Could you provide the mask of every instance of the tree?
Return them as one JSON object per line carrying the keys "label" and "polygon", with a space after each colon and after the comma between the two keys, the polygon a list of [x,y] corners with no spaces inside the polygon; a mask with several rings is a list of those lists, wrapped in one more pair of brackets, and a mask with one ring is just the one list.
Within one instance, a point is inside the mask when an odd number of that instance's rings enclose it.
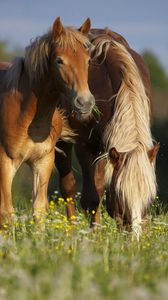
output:
{"label": "tree", "polygon": [[0,60],[7,60],[11,57],[10,56],[7,49],[7,43],[2,41],[0,41]]}
{"label": "tree", "polygon": [[164,68],[161,64],[159,60],[156,55],[149,51],[145,51],[143,54],[143,57],[145,61],[149,68],[151,77],[151,80],[153,88],[158,89],[164,90],[168,90],[168,77]]}
{"label": "tree", "polygon": [[9,50],[8,43],[5,41],[0,41],[0,60],[3,61],[8,60],[12,60],[14,57],[22,55],[23,51],[22,49],[18,47],[14,48],[11,50]]}

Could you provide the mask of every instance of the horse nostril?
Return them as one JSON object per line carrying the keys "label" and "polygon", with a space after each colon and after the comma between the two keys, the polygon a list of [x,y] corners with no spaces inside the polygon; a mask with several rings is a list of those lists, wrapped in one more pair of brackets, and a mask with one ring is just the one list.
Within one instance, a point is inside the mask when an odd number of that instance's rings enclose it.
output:
{"label": "horse nostril", "polygon": [[83,99],[80,97],[79,96],[76,100],[76,104],[79,106],[83,106]]}
{"label": "horse nostril", "polygon": [[87,113],[90,112],[95,104],[95,97],[94,99],[93,95],[91,95],[87,98],[81,97],[82,96],[76,97],[76,100],[75,98],[74,103],[75,107],[83,113]]}

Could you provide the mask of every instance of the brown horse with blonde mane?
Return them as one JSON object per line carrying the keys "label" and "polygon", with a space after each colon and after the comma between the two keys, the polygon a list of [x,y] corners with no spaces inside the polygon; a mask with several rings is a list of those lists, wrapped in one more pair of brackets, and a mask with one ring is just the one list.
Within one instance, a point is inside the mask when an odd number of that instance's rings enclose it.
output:
{"label": "brown horse with blonde mane", "polygon": [[67,138],[73,136],[72,132],[67,125],[66,119],[58,108],[62,98],[66,95],[70,106],[77,112],[81,119],[86,118],[90,115],[94,104],[94,98],[89,89],[88,84],[88,63],[90,56],[90,43],[86,35],[90,28],[90,21],[88,18],[78,31],[71,27],[64,27],[58,17],[54,23],[51,30],[46,34],[35,39],[26,49],[24,58],[17,58],[11,63],[0,63],[0,224],[10,221],[14,213],[11,195],[11,188],[13,179],[16,172],[20,165],[24,162],[28,163],[33,172],[34,180],[33,196],[34,200],[34,216],[39,217],[40,212],[46,212],[48,206],[47,193],[48,184],[54,160],[54,151],[56,142],[60,138]]}
{"label": "brown horse with blonde mane", "polygon": [[[72,128],[76,130],[79,134],[76,140],[75,150],[82,169],[83,181],[81,204],[84,209],[90,211],[91,215],[91,225],[100,222],[100,209],[103,193],[107,187],[106,200],[107,210],[110,215],[117,220],[120,224],[130,226],[138,239],[141,232],[141,223],[151,199],[155,198],[156,193],[155,164],[155,158],[160,144],[154,144],[150,128],[151,106],[151,90],[149,74],[148,70],[144,63],[142,57],[129,47],[128,43],[123,37],[108,29],[92,29],[89,35],[90,40],[93,46],[92,59],[89,69],[89,83],[90,89],[95,98],[99,113],[99,115],[93,114],[89,121],[82,122],[78,121],[76,117],[69,115],[69,122]],[[75,179],[71,167],[71,146],[63,142],[60,145],[67,156],[63,158],[60,153],[56,158],[56,165],[60,174],[60,185],[63,196],[75,198]],[[71,216],[74,212],[74,203],[68,204],[68,215]]]}

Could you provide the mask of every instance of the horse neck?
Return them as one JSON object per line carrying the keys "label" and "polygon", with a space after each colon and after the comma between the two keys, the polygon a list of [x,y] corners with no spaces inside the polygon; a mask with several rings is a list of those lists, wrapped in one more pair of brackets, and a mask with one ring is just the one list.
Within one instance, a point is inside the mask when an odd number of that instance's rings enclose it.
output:
{"label": "horse neck", "polygon": [[34,83],[31,85],[27,82],[25,86],[26,87],[22,89],[22,101],[21,105],[22,117],[26,118],[24,119],[31,118],[33,119],[33,123],[34,125],[43,124],[45,127],[45,124],[51,124],[53,115],[55,111],[55,109],[58,104],[60,96],[60,94],[58,90],[52,90],[50,80],[46,79],[44,79],[37,83]]}
{"label": "horse neck", "polygon": [[113,60],[110,60],[110,55],[109,57],[108,52],[105,59],[102,64],[98,59],[98,64],[96,64],[90,65],[89,74],[89,86],[96,100],[96,104],[98,107],[101,113],[101,117],[99,123],[100,123],[101,131],[111,119],[114,113],[115,95],[117,94],[121,81],[121,75],[119,71],[118,67]]}
{"label": "horse neck", "polygon": [[121,83],[122,74],[121,73],[120,67],[116,54],[111,51],[110,53],[109,50],[106,56],[106,60],[105,60],[107,71],[109,75],[113,89],[114,94],[116,94],[118,91],[120,87]]}

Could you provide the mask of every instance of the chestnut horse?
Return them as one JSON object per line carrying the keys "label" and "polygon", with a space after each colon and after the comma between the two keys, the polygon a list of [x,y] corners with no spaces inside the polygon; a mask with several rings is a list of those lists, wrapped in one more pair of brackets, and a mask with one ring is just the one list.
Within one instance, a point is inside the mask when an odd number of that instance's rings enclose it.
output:
{"label": "chestnut horse", "polygon": [[89,89],[88,84],[88,67],[90,43],[86,35],[90,28],[90,19],[86,20],[79,30],[69,27],[64,28],[59,18],[57,18],[54,23],[51,30],[46,34],[35,39],[26,49],[24,58],[16,58],[12,64],[6,63],[1,63],[0,68],[0,224],[10,221],[14,213],[11,196],[11,189],[13,178],[20,165],[24,162],[28,163],[33,172],[34,180],[33,196],[34,200],[34,216],[38,218],[40,212],[46,212],[48,206],[47,193],[48,183],[53,165],[55,144],[60,137],[66,137],[71,136],[71,132],[64,117],[58,108],[63,95],[67,95],[69,105],[77,111],[81,119],[90,115],[94,104],[94,98]]}
{"label": "chestnut horse", "polygon": [[[89,210],[92,216],[91,221],[92,225],[100,222],[100,212],[101,200],[107,185],[106,201],[108,213],[117,220],[131,226],[134,233],[139,237],[141,230],[142,219],[151,200],[156,194],[156,185],[155,172],[154,168],[156,155],[159,148],[158,144],[154,145],[150,128],[151,104],[151,90],[149,74],[142,57],[130,48],[126,40],[121,36],[107,29],[92,29],[89,35],[91,41],[94,47],[93,52],[93,59],[91,62],[89,70],[89,83],[90,89],[94,96],[99,112],[99,116],[94,114],[89,120],[81,122],[74,116],[69,115],[69,122],[72,128],[76,130],[79,134],[76,140],[75,150],[82,169],[83,181],[81,204],[85,210]],[[60,154],[56,156],[56,163],[60,176],[60,185],[61,191],[64,197],[70,197],[74,198],[75,192],[75,180],[71,166],[71,145],[61,141],[60,146],[67,155],[63,159]],[[74,212],[74,204],[70,203],[68,209],[68,215],[71,216]]]}

